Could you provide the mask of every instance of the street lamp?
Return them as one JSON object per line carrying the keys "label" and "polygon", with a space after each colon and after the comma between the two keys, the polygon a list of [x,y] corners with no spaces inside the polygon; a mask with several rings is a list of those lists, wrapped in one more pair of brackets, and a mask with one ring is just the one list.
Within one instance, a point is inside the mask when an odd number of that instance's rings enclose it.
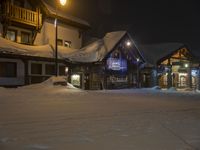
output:
{"label": "street lamp", "polygon": [[[58,21],[57,16],[57,12],[58,6],[56,2],[56,10],[55,25],[55,75],[58,76],[58,46],[57,42],[58,32],[58,24],[57,26],[58,22],[57,24]],[[68,0],[60,0],[60,5],[65,6],[67,4]]]}
{"label": "street lamp", "polygon": [[140,59],[138,58],[136,59],[137,63],[137,86],[139,89],[139,65]]}
{"label": "street lamp", "polygon": [[60,0],[60,4],[63,6],[66,5],[67,1],[68,0]]}

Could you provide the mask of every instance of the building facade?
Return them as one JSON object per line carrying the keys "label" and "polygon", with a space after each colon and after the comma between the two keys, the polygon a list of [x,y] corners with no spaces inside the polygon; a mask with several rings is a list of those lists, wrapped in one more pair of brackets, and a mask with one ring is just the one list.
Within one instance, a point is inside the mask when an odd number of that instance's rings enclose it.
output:
{"label": "building facade", "polygon": [[[127,88],[140,87],[150,87],[159,86],[162,88],[168,88],[173,87],[180,88],[200,89],[200,57],[197,57],[188,47],[183,44],[177,43],[168,43],[144,46],[136,46],[131,36],[125,31],[119,31],[107,33],[102,39],[95,39],[83,48],[82,45],[83,34],[86,30],[90,29],[90,25],[85,21],[75,17],[67,15],[51,6],[44,0],[1,0],[0,5],[0,69],[0,86],[19,86],[42,82],[55,74],[55,41],[57,40],[58,47],[58,74],[64,76],[68,76],[69,80],[74,86],[88,90]],[[56,40],[55,33],[55,19],[57,19],[58,29],[58,36]]]}
{"label": "building facade", "polygon": [[87,46],[69,56],[68,58],[72,62],[72,68],[70,74],[70,80],[73,85],[87,90],[110,89],[124,88],[137,87],[138,83],[139,67],[145,62],[144,59],[135,45],[130,35],[125,31],[118,31],[116,32],[112,32],[108,33],[101,39],[97,40],[93,42]]}
{"label": "building facade", "polygon": [[144,56],[147,62],[144,67],[141,71],[141,78],[142,86],[147,87],[159,86],[162,88],[169,88],[174,87],[180,89],[199,89],[199,84],[200,66],[200,59],[196,56],[193,53],[186,45],[179,43],[165,43],[163,44],[151,45],[145,46],[141,46],[140,49]]}
{"label": "building facade", "polygon": [[59,64],[58,71],[60,75],[66,75],[65,71],[69,64],[64,60],[63,55],[71,53],[82,47],[82,36],[83,32],[89,29],[90,25],[85,21],[75,17],[64,14],[49,5],[46,1],[42,0],[38,0],[34,1],[30,0],[2,0],[0,3],[1,10],[0,21],[0,66],[0,86],[18,86],[28,84],[41,82],[55,74],[55,67],[54,63],[55,51],[55,29],[54,24],[56,17],[58,21],[58,36],[57,40],[59,55]]}

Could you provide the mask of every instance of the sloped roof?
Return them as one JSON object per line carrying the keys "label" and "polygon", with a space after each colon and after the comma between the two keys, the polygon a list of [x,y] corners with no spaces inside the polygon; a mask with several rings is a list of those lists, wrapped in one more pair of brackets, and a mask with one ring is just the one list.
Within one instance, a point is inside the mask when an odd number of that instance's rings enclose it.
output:
{"label": "sloped roof", "polygon": [[143,45],[139,45],[139,47],[138,47],[141,53],[144,57],[147,63],[151,64],[152,65],[156,65],[159,60],[167,56],[168,55],[172,54],[173,52],[179,49],[185,45],[181,43],[162,43],[160,44]]}
{"label": "sloped roof", "polygon": [[84,47],[78,51],[68,56],[68,59],[75,62],[86,62],[88,63],[93,62],[97,62],[103,60],[105,57],[116,45],[125,35],[128,32],[124,31],[119,31],[115,32],[111,32],[106,34],[103,38],[96,41],[92,43],[85,47]]}
{"label": "sloped roof", "polygon": [[[11,54],[19,55],[30,56],[40,57],[49,58],[54,58],[54,49],[49,45],[37,46],[33,46],[25,45],[10,41],[1,37],[0,38],[0,53]],[[68,55],[77,51],[76,49],[69,49],[71,48],[61,47],[59,45],[58,50],[58,56],[60,59],[64,59],[67,58]]]}
{"label": "sloped roof", "polygon": [[90,28],[90,24],[86,21],[76,17],[70,15],[63,12],[59,10],[58,9],[56,13],[56,8],[55,8],[48,4],[45,0],[41,0],[42,4],[46,7],[48,15],[55,16],[57,16],[61,18],[68,21],[69,23],[74,24],[72,23],[77,23],[86,27],[86,28]]}

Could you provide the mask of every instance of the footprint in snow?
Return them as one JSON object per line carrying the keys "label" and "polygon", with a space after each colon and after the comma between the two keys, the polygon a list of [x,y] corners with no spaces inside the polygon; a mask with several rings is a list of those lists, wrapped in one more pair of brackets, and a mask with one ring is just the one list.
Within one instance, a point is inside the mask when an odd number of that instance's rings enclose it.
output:
{"label": "footprint in snow", "polygon": [[3,138],[1,138],[0,141],[0,143],[7,143],[11,140],[7,137]]}
{"label": "footprint in snow", "polygon": [[6,137],[0,139],[0,143],[5,143],[3,144],[10,142],[16,141],[18,139],[13,139]]}
{"label": "footprint in snow", "polygon": [[46,150],[51,148],[49,147],[44,145],[40,145],[36,144],[34,145],[32,145],[28,146],[30,150]]}

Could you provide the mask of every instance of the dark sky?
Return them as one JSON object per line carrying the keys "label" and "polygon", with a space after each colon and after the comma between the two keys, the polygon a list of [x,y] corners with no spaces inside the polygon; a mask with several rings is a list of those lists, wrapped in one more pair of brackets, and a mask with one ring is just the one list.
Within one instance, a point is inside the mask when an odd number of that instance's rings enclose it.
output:
{"label": "dark sky", "polygon": [[106,32],[117,30],[128,30],[131,34],[136,43],[145,44],[165,42],[181,42],[189,45],[193,49],[200,51],[200,4],[199,0],[146,0],[70,0],[70,3],[66,9],[71,14],[82,18],[88,20],[92,27],[90,34],[98,37],[102,37]]}

